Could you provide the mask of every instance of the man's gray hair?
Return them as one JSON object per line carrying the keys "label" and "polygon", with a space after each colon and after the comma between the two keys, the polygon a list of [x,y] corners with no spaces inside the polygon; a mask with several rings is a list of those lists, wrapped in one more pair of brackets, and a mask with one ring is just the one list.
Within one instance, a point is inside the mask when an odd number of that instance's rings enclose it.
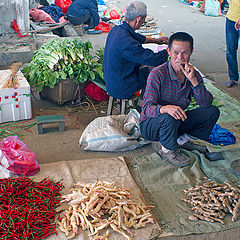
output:
{"label": "man's gray hair", "polygon": [[147,14],[147,6],[142,2],[138,1],[134,1],[130,3],[129,3],[126,8],[125,13],[125,19],[128,21],[132,21],[138,17],[140,16],[145,17]]}

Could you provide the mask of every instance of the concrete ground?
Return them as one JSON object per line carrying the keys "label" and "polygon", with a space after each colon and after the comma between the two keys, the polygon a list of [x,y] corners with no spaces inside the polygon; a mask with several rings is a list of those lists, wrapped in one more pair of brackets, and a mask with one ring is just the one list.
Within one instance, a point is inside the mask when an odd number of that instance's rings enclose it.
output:
{"label": "concrete ground", "polygon": [[[221,16],[217,17],[207,17],[197,9],[183,4],[176,0],[144,0],[148,7],[149,14],[154,16],[158,21],[159,26],[167,37],[172,33],[178,31],[186,31],[193,35],[195,42],[195,49],[191,61],[200,71],[216,82],[216,86],[222,89],[238,99],[240,96],[239,86],[229,89],[225,88],[224,83],[227,78],[227,64],[225,58],[225,37],[224,33],[225,23],[225,17]],[[66,117],[66,131],[62,133],[57,132],[54,128],[48,129],[47,133],[38,135],[36,126],[30,129],[33,132],[24,132],[22,139],[36,155],[37,159],[40,163],[46,163],[67,160],[76,160],[96,158],[104,158],[121,155],[130,156],[137,156],[151,154],[154,150],[150,145],[131,151],[118,153],[88,152],[79,149],[78,142],[81,135],[88,123],[97,117],[106,115],[106,104],[102,106],[96,105],[97,113],[93,109],[87,110],[77,108],[67,112],[66,106],[60,107],[54,104],[44,101],[37,102],[33,100],[33,118],[28,123],[36,122],[35,115],[64,114]],[[181,240],[186,239],[203,240],[207,239],[232,240],[239,239],[240,228],[236,228],[231,230],[216,233],[184,236],[180,237],[165,237],[160,239],[173,240]],[[85,34],[81,37],[83,41],[91,40],[95,50],[104,47],[107,34],[101,34],[97,36],[92,36]],[[111,0],[111,6],[124,7],[126,3],[131,2],[128,0]],[[129,167],[134,176],[134,168],[131,168],[132,162],[129,160]]]}

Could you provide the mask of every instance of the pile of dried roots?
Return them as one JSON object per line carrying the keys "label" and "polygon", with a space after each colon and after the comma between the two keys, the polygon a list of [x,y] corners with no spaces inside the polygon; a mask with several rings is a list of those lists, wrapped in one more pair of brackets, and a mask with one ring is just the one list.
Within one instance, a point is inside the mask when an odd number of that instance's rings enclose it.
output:
{"label": "pile of dried roots", "polygon": [[[131,240],[133,234],[130,228],[134,228],[137,229],[143,227],[149,222],[154,223],[153,219],[149,209],[149,207],[144,207],[141,203],[131,199],[129,190],[128,190],[122,186],[121,188],[117,187],[115,182],[110,183],[105,181],[97,181],[93,184],[87,183],[79,183],[72,189],[70,194],[63,196],[65,198],[62,202],[68,202],[69,207],[60,218],[58,224],[61,231],[65,233],[68,239],[74,238],[78,231],[78,227],[84,230],[89,230],[89,237],[93,237],[94,240],[101,239],[108,239],[110,232],[106,228],[110,227],[114,231],[118,232],[127,239]],[[104,228],[107,231],[103,232]]]}
{"label": "pile of dried roots", "polygon": [[224,218],[227,213],[232,213],[232,221],[235,221],[239,215],[240,203],[240,184],[236,187],[231,184],[227,182],[220,184],[214,181],[206,182],[199,186],[197,186],[184,190],[184,193],[188,195],[188,198],[182,200],[193,205],[192,210],[194,211],[193,215],[189,216],[189,220],[197,221],[198,220],[202,220],[212,222],[219,222],[224,224]]}

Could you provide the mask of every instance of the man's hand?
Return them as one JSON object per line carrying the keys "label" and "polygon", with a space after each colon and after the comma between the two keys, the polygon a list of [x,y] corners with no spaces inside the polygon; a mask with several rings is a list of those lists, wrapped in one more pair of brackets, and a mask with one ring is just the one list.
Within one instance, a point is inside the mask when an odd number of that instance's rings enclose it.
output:
{"label": "man's hand", "polygon": [[163,113],[167,113],[173,117],[174,119],[179,120],[185,121],[187,118],[187,116],[185,112],[180,106],[172,105],[165,105],[167,106],[162,106],[160,109],[160,113],[163,114]]}
{"label": "man's hand", "polygon": [[240,29],[240,20],[239,18],[235,24],[235,28],[238,32]]}
{"label": "man's hand", "polygon": [[145,42],[143,43],[152,43],[161,44],[159,45],[164,44],[168,44],[168,37],[162,37],[158,38],[146,38]]}
{"label": "man's hand", "polygon": [[161,45],[162,44],[168,44],[168,39],[169,41],[168,37],[161,37],[156,39],[156,43]]}
{"label": "man's hand", "polygon": [[195,71],[194,67],[190,64],[188,63],[184,63],[186,64],[181,64],[180,67],[185,76],[187,77],[194,87],[198,85],[198,81],[195,75]]}

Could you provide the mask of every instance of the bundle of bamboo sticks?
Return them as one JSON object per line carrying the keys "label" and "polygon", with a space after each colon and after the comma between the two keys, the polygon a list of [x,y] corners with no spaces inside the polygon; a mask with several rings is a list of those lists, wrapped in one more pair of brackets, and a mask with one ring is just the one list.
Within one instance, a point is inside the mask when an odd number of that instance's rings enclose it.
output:
{"label": "bundle of bamboo sticks", "polygon": [[3,88],[18,88],[20,84],[18,80],[16,75],[19,70],[23,64],[20,62],[14,62],[16,63],[12,63],[11,68],[12,72],[8,79],[6,80],[4,86],[3,84]]}

